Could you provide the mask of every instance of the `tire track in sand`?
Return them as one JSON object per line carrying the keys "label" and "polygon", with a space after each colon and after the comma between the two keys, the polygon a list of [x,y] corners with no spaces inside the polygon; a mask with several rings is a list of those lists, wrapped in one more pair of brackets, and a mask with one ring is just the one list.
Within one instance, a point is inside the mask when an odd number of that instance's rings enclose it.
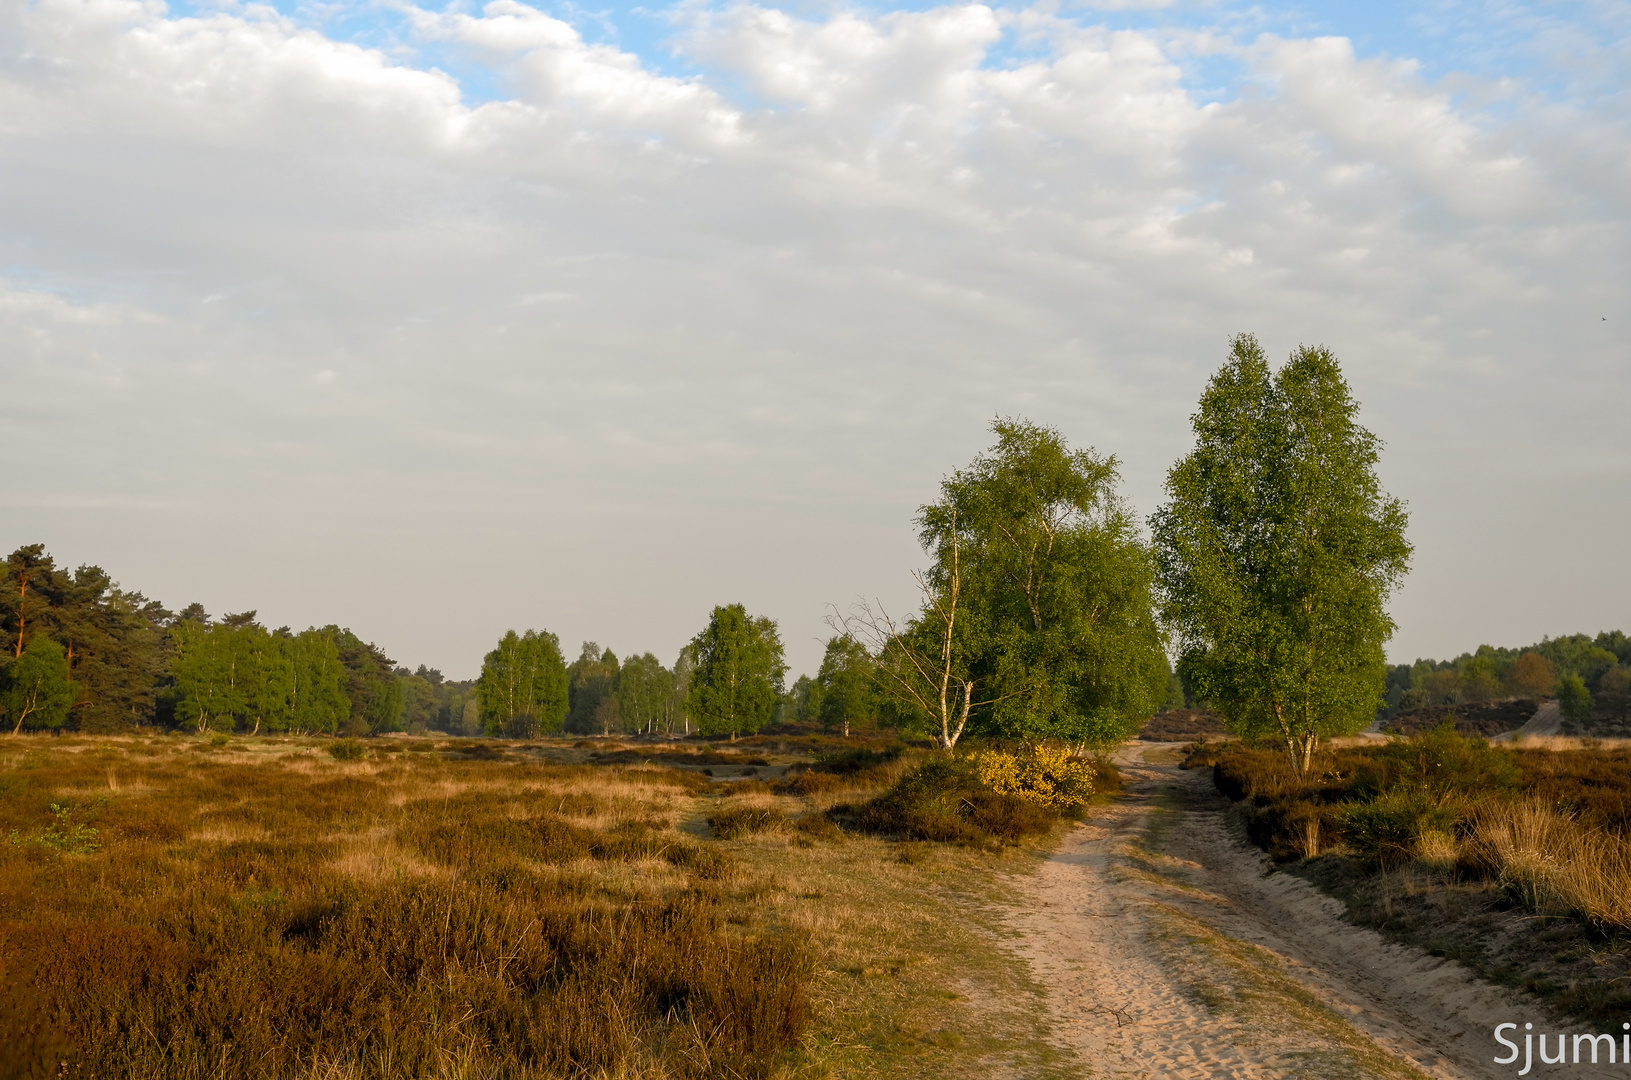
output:
{"label": "tire track in sand", "polygon": [[[1059,1039],[1099,1076],[1165,1078],[1509,1077],[1522,1065],[1494,1066],[1493,1025],[1505,1021],[1544,1020],[1543,1010],[1522,996],[1481,982],[1464,969],[1342,921],[1342,906],[1299,878],[1275,872],[1225,815],[1229,803],[1212,789],[1209,770],[1185,771],[1136,759],[1146,747],[1134,743],[1122,752],[1125,793],[1073,830],[1035,875],[1019,883],[1020,901],[1004,920],[1045,991]],[[1620,1070],[1570,1064],[1570,1077],[1625,1075]]]}

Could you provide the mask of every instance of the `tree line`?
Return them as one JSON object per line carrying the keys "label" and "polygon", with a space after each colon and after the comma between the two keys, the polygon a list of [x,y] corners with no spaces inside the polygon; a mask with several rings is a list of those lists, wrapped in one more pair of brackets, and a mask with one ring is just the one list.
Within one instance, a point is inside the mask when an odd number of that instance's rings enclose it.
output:
{"label": "tree line", "polygon": [[[1193,701],[1215,707],[1238,734],[1280,739],[1298,769],[1308,769],[1320,739],[1357,730],[1374,719],[1394,683],[1382,647],[1395,628],[1384,606],[1408,567],[1407,511],[1377,481],[1380,441],[1358,422],[1359,407],[1329,349],[1300,347],[1275,371],[1252,336],[1238,335],[1191,417],[1195,445],[1168,472],[1163,506],[1144,524],[1126,506],[1115,456],[1070,446],[1058,430],[1011,417],[994,422],[995,445],[943,480],[937,499],[920,507],[913,522],[928,564],[915,574],[916,610],[896,613],[865,597],[827,618],[833,633],[817,674],[785,687],[786,666],[776,623],[737,604],[718,606],[669,668],[649,653],[624,658],[588,642],[570,665],[549,630],[508,631],[486,657],[475,683],[450,683],[426,668],[410,673],[340,628],[266,631],[239,615],[213,623],[190,609],[173,616],[138,594],[121,592],[94,566],[61,575],[38,548],[21,549],[8,564],[5,618],[18,646],[6,663],[7,715],[38,727],[72,716],[83,727],[156,719],[246,730],[326,730],[336,722],[375,732],[401,726],[523,737],[561,731],[744,734],[781,718],[842,729],[874,724],[924,733],[949,750],[966,736],[1104,748],[1129,736],[1157,709]],[[1437,685],[1435,668],[1399,694]]]}
{"label": "tree line", "polygon": [[1618,629],[1591,636],[1580,634],[1551,638],[1518,649],[1482,645],[1451,660],[1418,659],[1412,664],[1392,665],[1387,674],[1386,700],[1390,711],[1486,702],[1512,698],[1557,698],[1569,719],[1589,721],[1598,708],[1620,713],[1631,710],[1631,639]]}
{"label": "tree line", "polygon": [[60,569],[41,543],[20,547],[7,557],[0,586],[0,719],[13,731],[70,729],[103,734],[145,725],[198,730],[368,734],[399,730],[410,695],[401,683],[406,673],[372,643],[339,626],[266,629],[251,611],[213,618],[196,602],[175,613],[138,592],[120,589],[99,566]]}
{"label": "tree line", "polygon": [[524,738],[566,730],[581,733],[640,733],[736,735],[754,733],[784,714],[784,652],[776,623],[765,616],[750,616],[742,604],[715,606],[705,627],[682,649],[671,669],[649,652],[620,659],[592,642],[585,642],[575,663],[566,665],[555,633],[540,630],[508,631],[486,656],[475,688],[479,719],[485,733]]}

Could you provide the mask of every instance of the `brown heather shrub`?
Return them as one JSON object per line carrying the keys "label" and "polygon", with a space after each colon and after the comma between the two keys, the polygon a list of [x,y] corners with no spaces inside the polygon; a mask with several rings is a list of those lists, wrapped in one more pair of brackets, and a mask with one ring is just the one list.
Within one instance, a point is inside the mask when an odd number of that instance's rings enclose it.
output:
{"label": "brown heather shrub", "polygon": [[[0,1076],[279,1080],[328,1074],[397,1080],[442,1077],[765,1077],[810,1023],[811,949],[799,935],[751,929],[750,882],[727,893],[715,884],[738,873],[728,854],[665,827],[652,811],[689,788],[664,770],[489,764],[418,753],[362,774],[318,756],[287,755],[249,766],[227,755],[121,763],[122,795],[73,797],[71,818],[97,830],[101,849],[86,855],[0,841]],[[62,790],[110,790],[106,760],[33,749],[0,765],[0,835],[33,836],[50,827]],[[564,817],[564,784],[625,816],[603,832]],[[376,854],[391,873],[352,874],[342,853],[361,846]],[[596,870],[606,862],[654,863],[659,868],[634,880]]]}
{"label": "brown heather shrub", "polygon": [[1623,834],[1631,834],[1631,745],[1540,749],[1520,746],[1511,752],[1520,772],[1520,786],[1526,794],[1593,827]]}

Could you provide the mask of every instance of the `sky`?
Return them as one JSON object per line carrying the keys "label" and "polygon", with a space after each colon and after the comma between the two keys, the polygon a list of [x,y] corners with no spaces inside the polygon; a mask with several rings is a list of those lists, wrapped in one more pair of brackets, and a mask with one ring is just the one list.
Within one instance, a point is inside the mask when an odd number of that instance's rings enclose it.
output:
{"label": "sky", "polygon": [[899,614],[913,609],[914,511],[990,442],[993,417],[1024,416],[1118,459],[1124,497],[1142,519],[1160,505],[1165,472],[1192,444],[1187,420],[1234,333],[1253,332],[1277,361],[1304,342],[1334,350],[1383,448],[1381,481],[1411,508],[1412,573],[1392,602],[1395,662],[1631,625],[1631,302],[1631,2],[1255,3],[1121,0],[974,5],[469,3],[0,0],[0,544],[45,543],[61,564],[91,563],[174,609],[198,600],[213,614],[256,608],[267,625],[347,624],[399,662],[469,678],[506,628],[553,630],[570,658],[583,640],[671,661],[716,604],[738,602],[779,622],[794,676],[818,666],[828,611],[866,597]]}

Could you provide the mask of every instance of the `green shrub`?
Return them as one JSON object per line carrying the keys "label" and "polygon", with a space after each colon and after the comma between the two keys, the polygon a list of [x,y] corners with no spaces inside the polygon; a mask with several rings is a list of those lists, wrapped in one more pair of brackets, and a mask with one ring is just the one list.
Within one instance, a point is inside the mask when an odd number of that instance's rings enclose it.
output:
{"label": "green shrub", "polygon": [[1368,801],[1350,803],[1342,807],[1337,816],[1346,845],[1360,862],[1369,868],[1393,868],[1416,858],[1420,841],[1425,835],[1454,836],[1470,815],[1469,805],[1451,796],[1433,793],[1422,787],[1400,787]]}
{"label": "green shrub", "polygon": [[1437,727],[1406,740],[1394,740],[1377,755],[1386,770],[1384,782],[1372,784],[1350,784],[1356,795],[1378,793],[1385,788],[1407,786],[1438,794],[1507,792],[1516,788],[1520,773],[1510,753],[1493,747],[1481,737],[1462,736],[1448,719]]}
{"label": "green shrub", "polygon": [[362,743],[356,739],[350,738],[344,738],[331,743],[327,748],[327,753],[337,760],[347,761],[362,760],[366,755],[366,751]]}
{"label": "green shrub", "polygon": [[975,760],[947,755],[933,755],[898,780],[892,787],[860,809],[856,823],[867,831],[911,839],[947,842],[983,847],[1010,844],[1049,832],[1060,816],[1056,810],[1012,795],[996,793],[981,783]]}
{"label": "green shrub", "polygon": [[1572,725],[1589,725],[1593,718],[1593,706],[1591,696],[1582,678],[1574,673],[1560,677],[1557,684],[1557,697],[1560,710],[1565,721]]}

